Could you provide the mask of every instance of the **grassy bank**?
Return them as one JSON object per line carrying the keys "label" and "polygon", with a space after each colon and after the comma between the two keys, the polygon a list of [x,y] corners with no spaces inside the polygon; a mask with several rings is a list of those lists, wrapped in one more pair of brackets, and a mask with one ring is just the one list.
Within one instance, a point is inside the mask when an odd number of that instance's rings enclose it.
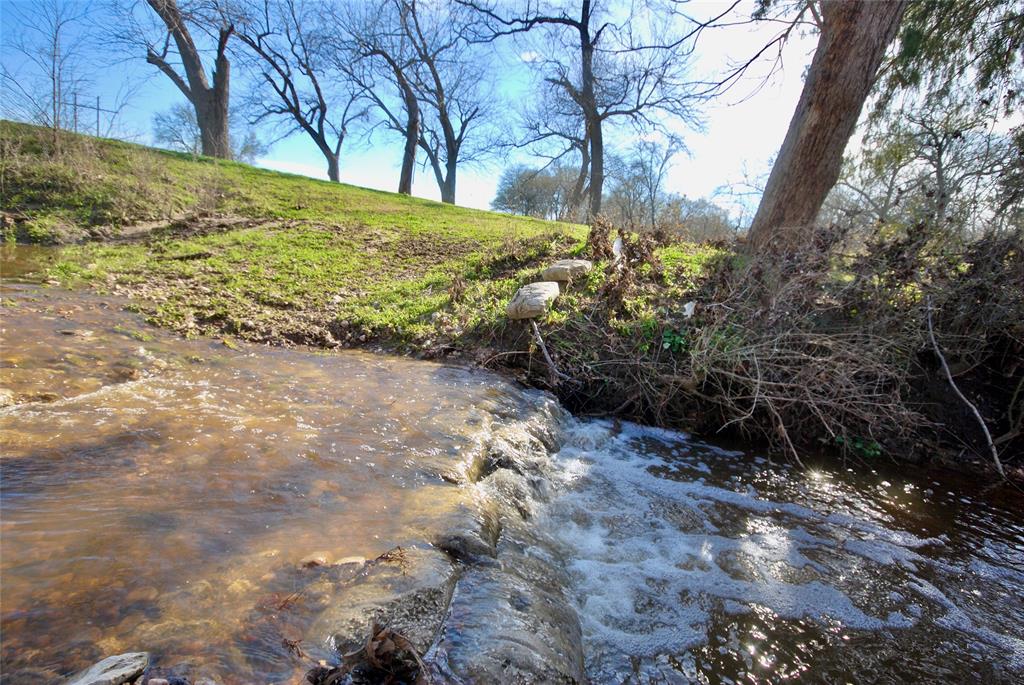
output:
{"label": "grassy bank", "polygon": [[[53,156],[49,131],[3,121],[6,154],[3,167],[4,211],[9,215],[7,238],[51,242],[77,241],[65,248],[49,275],[68,285],[89,284],[105,291],[134,298],[140,311],[153,323],[190,335],[233,335],[252,341],[333,346],[376,345],[392,350],[425,353],[474,348],[501,337],[507,327],[503,307],[518,287],[536,279],[549,261],[584,253],[585,227],[450,206],[436,202],[258,169],[253,167],[78,136],[66,137],[62,156]],[[680,243],[658,249],[668,266],[679,266],[680,279],[660,295],[667,299],[680,295],[714,250]],[[604,263],[600,261],[591,280],[561,298],[548,323],[559,324],[602,286]],[[657,308],[638,300],[632,314],[617,322],[620,332],[655,331]]]}
{"label": "grassy bank", "polygon": [[[72,242],[50,275],[67,283],[86,282],[108,291],[138,297],[139,307],[152,322],[189,334],[234,334],[251,340],[334,345],[375,343],[404,348],[434,338],[442,326],[452,334],[498,316],[517,284],[528,276],[519,272],[549,256],[568,256],[580,248],[585,231],[582,227],[450,206],[436,202],[258,169],[240,164],[148,149],[118,142],[67,135],[61,156],[53,155],[49,131],[3,121],[2,208],[5,213],[5,238],[47,243]],[[449,309],[452,287],[472,301],[456,321],[438,316]]]}
{"label": "grassy bank", "polygon": [[[852,255],[839,250],[844,237],[823,232],[801,249],[751,259],[731,245],[701,245],[622,232],[623,257],[612,260],[613,228],[599,224],[593,229],[486,212],[107,141],[69,137],[60,156],[50,154],[47,131],[4,123],[3,206],[7,236],[23,239],[76,240],[50,269],[50,278],[130,297],[147,320],[187,335],[218,335],[274,344],[299,343],[331,348],[364,346],[431,357],[454,357],[511,373],[531,385],[550,388],[575,412],[612,415],[660,425],[767,441],[793,456],[832,450],[867,466],[880,459],[938,461],[985,470],[991,465],[986,436],[940,372],[943,358],[960,371],[959,383],[985,417],[1011,472],[1020,475],[1021,429],[1024,424],[1024,261],[1019,236],[992,237],[956,247],[915,230],[890,230],[884,241]],[[549,365],[529,325],[507,320],[504,306],[519,286],[535,280],[553,259],[575,256],[592,259],[596,268],[561,295],[539,327],[554,366]],[[938,334],[934,343],[927,332],[930,317]]]}

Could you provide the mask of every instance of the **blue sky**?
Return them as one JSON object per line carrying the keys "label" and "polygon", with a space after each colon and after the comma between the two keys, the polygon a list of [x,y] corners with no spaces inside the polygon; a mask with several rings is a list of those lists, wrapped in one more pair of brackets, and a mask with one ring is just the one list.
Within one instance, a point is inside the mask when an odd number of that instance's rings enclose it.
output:
{"label": "blue sky", "polygon": [[[759,88],[769,64],[757,65],[733,91],[703,108],[704,129],[700,133],[678,127],[690,154],[677,157],[666,180],[666,189],[692,197],[707,197],[735,207],[733,199],[715,192],[723,186],[742,183],[746,175],[762,174],[780,146],[802,86],[802,78],[817,39],[812,36],[796,36],[783,53],[783,67]],[[93,102],[98,94],[103,108],[110,108],[129,87],[133,92],[117,120],[115,136],[150,144],[152,115],[184,99],[168,80],[140,58],[98,37],[105,25],[121,20],[107,13],[99,0],[89,8],[74,37],[87,81],[80,86],[80,100]],[[763,25],[728,27],[704,35],[692,62],[693,77],[706,77],[719,73],[731,62],[746,58],[774,34],[778,27]],[[402,142],[393,136],[376,135],[370,144],[342,151],[342,181],[385,190],[395,190]],[[0,0],[0,59],[7,70],[18,74],[30,68],[15,48],[17,43],[30,37],[24,22],[33,18],[38,6],[37,0]],[[536,161],[520,151],[482,167],[460,168],[457,204],[486,209],[493,197],[502,168],[511,163]],[[309,139],[297,134],[274,145],[258,165],[316,177],[326,177],[324,161]],[[509,43],[502,47],[497,69],[499,91],[512,102],[527,96],[524,55],[526,48]],[[417,168],[413,194],[439,200],[439,192],[430,170]],[[689,11],[698,16],[721,10],[723,2],[692,2]],[[629,130],[609,134],[609,146],[623,149],[635,138]],[[94,113],[82,111],[80,121],[95,126]]]}

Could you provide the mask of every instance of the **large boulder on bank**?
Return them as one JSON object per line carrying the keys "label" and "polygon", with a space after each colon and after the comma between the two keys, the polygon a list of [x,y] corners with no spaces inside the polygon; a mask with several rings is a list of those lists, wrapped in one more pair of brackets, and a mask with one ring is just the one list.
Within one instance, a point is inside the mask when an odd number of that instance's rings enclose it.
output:
{"label": "large boulder on bank", "polygon": [[592,262],[580,259],[564,259],[555,262],[542,271],[542,277],[545,281],[568,282],[573,280],[578,276],[588,273],[592,268]]}
{"label": "large boulder on bank", "polygon": [[144,673],[149,664],[149,654],[145,652],[134,652],[108,657],[97,663],[88,669],[73,676],[67,681],[66,685],[122,685],[133,682]]}
{"label": "large boulder on bank", "polygon": [[559,294],[559,287],[557,282],[551,281],[542,281],[529,284],[519,289],[507,305],[507,314],[509,318],[515,320],[533,318],[546,314],[551,304]]}

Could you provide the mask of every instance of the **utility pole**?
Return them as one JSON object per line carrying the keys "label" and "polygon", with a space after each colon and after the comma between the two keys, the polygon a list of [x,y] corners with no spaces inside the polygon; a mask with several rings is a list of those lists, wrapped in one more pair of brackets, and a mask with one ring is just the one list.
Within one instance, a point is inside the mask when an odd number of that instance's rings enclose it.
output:
{"label": "utility pole", "polygon": [[[72,102],[62,101],[59,106],[67,107],[70,104],[73,108],[73,128],[76,133],[79,131],[79,109],[94,109],[96,113],[95,130],[96,137],[99,137],[101,133],[101,113],[107,113],[113,115],[119,114],[116,110],[103,109],[100,105],[100,95],[95,96],[96,103],[95,105],[79,103],[77,91],[73,96]],[[83,119],[83,127],[86,126]],[[113,116],[110,121],[113,122]]]}

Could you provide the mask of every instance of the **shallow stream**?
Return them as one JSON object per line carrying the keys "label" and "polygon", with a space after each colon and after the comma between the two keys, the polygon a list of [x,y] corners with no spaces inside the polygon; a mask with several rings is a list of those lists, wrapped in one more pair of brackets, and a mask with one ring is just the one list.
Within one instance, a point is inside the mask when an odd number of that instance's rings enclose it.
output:
{"label": "shallow stream", "polygon": [[[181,339],[147,326],[108,297],[40,285],[28,275],[49,253],[9,247],[3,251],[0,317],[0,487],[2,682],[45,682],[46,676],[70,674],[109,654],[146,649],[162,668],[224,683],[299,682],[309,664],[291,655],[283,640],[299,641],[313,657],[329,654],[330,630],[321,628],[343,574],[357,572],[387,550],[429,548],[462,512],[485,509],[489,498],[505,497],[541,541],[525,545],[568,573],[564,592],[579,617],[587,674],[592,682],[775,682],[797,679],[831,682],[1014,682],[1024,678],[1024,511],[1014,493],[987,492],[966,482],[826,463],[806,473],[752,453],[721,449],[678,433],[544,414],[562,438],[539,467],[530,492],[513,496],[466,475],[476,455],[504,424],[538,420],[537,407],[551,401],[486,372],[358,352],[325,354]],[[493,612],[513,611],[529,597],[507,604],[493,598]]]}

